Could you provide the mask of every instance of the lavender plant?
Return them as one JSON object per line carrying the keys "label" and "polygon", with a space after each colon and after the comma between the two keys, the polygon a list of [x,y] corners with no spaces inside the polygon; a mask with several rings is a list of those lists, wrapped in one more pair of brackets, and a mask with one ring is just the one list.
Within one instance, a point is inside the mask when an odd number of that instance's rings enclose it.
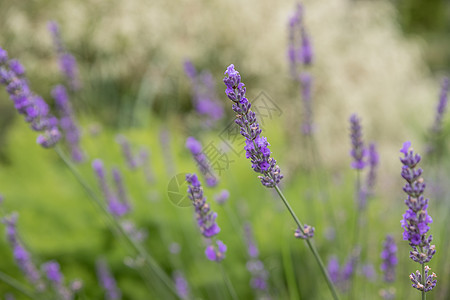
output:
{"label": "lavender plant", "polygon": [[307,136],[312,136],[314,129],[312,107],[312,86],[313,80],[311,74],[308,70],[312,63],[313,57],[313,52],[310,38],[303,23],[303,13],[304,9],[302,5],[298,2],[295,13],[289,20],[288,32],[289,32],[288,56],[290,65],[291,75],[295,81],[299,82],[302,96],[303,110],[303,118],[302,133]]}
{"label": "lavender plant", "polygon": [[426,153],[434,158],[438,161],[441,156],[445,153],[445,136],[443,136],[443,120],[445,112],[447,108],[449,87],[450,86],[450,82],[449,78],[445,77],[442,81],[439,99],[435,114],[435,116],[433,124],[429,131],[428,137],[428,142],[426,148]]}
{"label": "lavender plant", "polygon": [[426,236],[430,228],[428,225],[433,221],[427,211],[429,199],[424,198],[423,193],[426,186],[422,177],[423,169],[416,167],[421,160],[421,156],[413,151],[411,147],[411,141],[406,141],[400,151],[404,156],[399,158],[403,165],[401,175],[406,181],[403,191],[407,194],[407,199],[404,201],[408,208],[401,221],[401,224],[404,230],[403,239],[409,241],[409,245],[413,248],[410,252],[410,258],[422,266],[422,273],[418,270],[410,275],[413,287],[422,292],[422,299],[426,299],[426,292],[430,291],[435,287],[437,282],[435,273],[431,273],[429,267],[424,265],[431,260],[436,251],[436,246],[431,244],[432,240],[432,235]]}
{"label": "lavender plant", "polygon": [[79,74],[77,65],[75,57],[66,50],[63,42],[58,24],[54,21],[50,21],[47,25],[49,31],[52,37],[55,50],[58,55],[59,65],[61,73],[63,74],[69,87],[71,91],[78,91],[81,87],[81,83],[79,79]]}
{"label": "lavender plant", "polygon": [[218,181],[212,170],[212,169],[206,156],[203,152],[201,143],[193,137],[188,137],[186,141],[186,147],[191,153],[193,157],[197,164],[200,171],[203,175],[205,177],[207,186],[212,187],[216,186],[218,183]]}
{"label": "lavender plant", "polygon": [[[397,254],[397,246],[394,239],[393,235],[387,235],[385,240],[383,243],[383,249],[381,253],[382,263],[380,267],[383,273],[383,278],[386,283],[391,284],[395,281],[396,274],[396,267],[398,263]],[[395,299],[395,289],[392,287],[380,290],[380,294],[384,300],[391,300]]]}
{"label": "lavender plant", "polygon": [[188,197],[192,201],[195,211],[195,215],[200,231],[209,244],[205,251],[205,255],[209,260],[218,262],[224,259],[227,248],[223,242],[219,240],[216,241],[216,247],[210,240],[220,232],[220,227],[216,224],[217,213],[211,211],[209,204],[206,202],[206,198],[203,194],[203,189],[199,180],[198,179],[196,174],[186,174],[186,180],[188,184]]}
{"label": "lavender plant", "polygon": [[310,227],[301,223],[292,209],[284,195],[278,186],[283,176],[278,165],[276,164],[276,160],[270,157],[271,152],[268,147],[269,145],[266,138],[261,136],[261,129],[256,119],[256,115],[251,109],[251,104],[246,97],[246,89],[239,73],[235,68],[232,63],[223,74],[227,75],[223,80],[226,86],[226,93],[228,97],[233,103],[232,108],[236,113],[236,118],[235,123],[240,126],[240,132],[242,136],[246,138],[246,145],[244,148],[246,151],[246,157],[250,159],[252,163],[252,167],[254,171],[261,174],[259,178],[262,184],[266,187],[275,189],[298,226],[298,232],[297,236],[305,240],[309,248],[312,252],[325,278],[331,293],[334,299],[338,299],[335,289],[328,275],[325,267],[314,245],[310,240],[312,237]]}
{"label": "lavender plant", "polygon": [[105,299],[108,300],[117,300],[121,299],[121,295],[122,295],[121,291],[117,285],[116,281],[112,275],[108,267],[108,266],[104,260],[98,260],[96,264],[97,274],[98,279],[101,285],[105,292]]}
{"label": "lavender plant", "polygon": [[84,161],[84,155],[80,147],[80,131],[78,126],[76,123],[74,115],[69,99],[66,89],[63,85],[57,85],[52,91],[52,95],[54,99],[60,114],[60,126],[64,133],[65,139],[67,143],[71,150],[71,156],[73,161],[78,163]]}
{"label": "lavender plant", "polygon": [[244,227],[245,236],[247,244],[247,252],[250,259],[248,260],[246,265],[248,270],[251,274],[251,278],[250,285],[259,299],[263,299],[267,300],[271,298],[268,291],[268,282],[267,282],[269,274],[266,269],[263,263],[259,258],[259,250],[254,240],[252,228],[250,223],[246,223]]}
{"label": "lavender plant", "polygon": [[51,114],[48,104],[39,96],[33,93],[30,88],[25,73],[25,69],[17,59],[9,59],[6,51],[0,47],[0,83],[4,85],[18,112],[24,116],[26,122],[30,123],[32,129],[43,133],[37,137],[37,143],[46,148],[52,147],[61,139],[61,134],[58,128],[58,119]]}
{"label": "lavender plant", "polygon": [[212,126],[224,117],[224,110],[219,100],[217,99],[216,90],[213,77],[209,71],[205,71],[198,73],[191,61],[185,61],[184,66],[185,72],[191,82],[193,97],[193,103],[198,114],[206,117],[206,124],[208,127]]}
{"label": "lavender plant", "polygon": [[27,279],[34,287],[38,292],[43,292],[46,288],[45,284],[42,279],[41,275],[33,261],[30,254],[23,245],[19,238],[17,230],[17,224],[18,214],[13,214],[2,219],[2,221],[6,226],[6,231],[7,239],[10,245],[13,250],[13,255],[16,262],[20,269]]}

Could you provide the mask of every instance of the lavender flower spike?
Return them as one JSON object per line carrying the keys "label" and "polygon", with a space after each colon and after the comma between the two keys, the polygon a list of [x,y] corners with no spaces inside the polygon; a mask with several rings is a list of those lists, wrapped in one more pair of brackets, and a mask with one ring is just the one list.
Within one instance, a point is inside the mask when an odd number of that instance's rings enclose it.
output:
{"label": "lavender flower spike", "polygon": [[8,241],[10,245],[13,250],[13,255],[16,262],[19,267],[26,277],[38,290],[42,291],[45,287],[41,279],[41,275],[32,261],[31,256],[22,244],[19,239],[17,231],[17,225],[18,214],[12,214],[11,216],[3,218],[2,221],[6,226],[6,233]]}
{"label": "lavender flower spike", "polygon": [[441,87],[441,91],[438,105],[434,122],[432,129],[431,129],[433,133],[439,133],[442,129],[442,120],[447,106],[448,98],[449,87],[450,83],[449,78],[448,79],[447,77],[443,79]]}
{"label": "lavender flower spike", "polygon": [[[429,200],[424,198],[423,193],[426,186],[422,177],[422,168],[416,168],[421,159],[421,155],[413,153],[410,141],[404,143],[400,152],[404,155],[400,159],[403,165],[401,175],[406,181],[406,185],[402,188],[407,195],[405,202],[408,208],[401,221],[401,224],[404,230],[403,239],[409,241],[409,245],[413,248],[410,252],[410,258],[414,261],[422,265],[422,274],[418,271],[410,276],[413,282],[412,286],[424,293],[432,289],[436,285],[436,280],[430,280],[428,285],[428,276],[435,277],[435,274],[428,275],[429,268],[423,264],[430,261],[432,257],[436,252],[435,245],[431,245],[432,239],[432,235],[426,236],[430,228],[428,224],[432,223],[432,219],[428,214],[427,210]],[[424,270],[428,268],[426,272]]]}
{"label": "lavender flower spike", "polygon": [[245,236],[247,244],[247,251],[250,258],[246,265],[248,269],[252,276],[250,283],[251,287],[258,293],[263,293],[267,295],[268,291],[268,286],[267,281],[268,277],[268,273],[264,266],[263,262],[259,258],[259,251],[255,243],[252,230],[250,223],[246,223],[244,227],[245,232]]}
{"label": "lavender flower spike", "polygon": [[65,135],[66,140],[71,149],[72,160],[76,162],[82,162],[84,158],[83,153],[80,148],[80,132],[78,127],[74,119],[74,114],[71,106],[69,102],[67,91],[63,85],[57,85],[52,91],[52,95],[55,100],[56,105],[60,112],[61,117],[60,120],[60,126],[63,130]]}
{"label": "lavender flower spike", "polygon": [[106,300],[116,300],[121,299],[121,291],[117,286],[116,282],[114,278],[111,274],[109,269],[105,261],[101,260],[100,260],[96,262],[97,276],[99,280],[101,285],[105,291],[106,294],[105,297]]}
{"label": "lavender flower spike", "polygon": [[175,271],[173,274],[175,285],[179,298],[184,300],[190,298],[189,286],[187,281],[185,277],[181,271]]}
{"label": "lavender flower spike", "polygon": [[218,183],[218,181],[214,174],[207,158],[203,152],[201,143],[193,137],[188,137],[186,141],[186,148],[189,149],[194,159],[198,165],[199,170],[204,176],[206,180],[206,184],[210,187],[215,187]]}
{"label": "lavender flower spike", "polygon": [[385,240],[383,244],[383,250],[381,253],[381,257],[383,261],[381,265],[381,269],[384,274],[384,280],[387,282],[395,282],[395,268],[398,262],[397,255],[396,256],[397,251],[397,247],[394,240],[393,236],[387,235]]}
{"label": "lavender flower spike", "polygon": [[362,132],[361,127],[360,120],[356,114],[353,114],[350,118],[351,127],[350,130],[351,134],[350,134],[352,146],[352,149],[350,153],[354,160],[351,164],[352,168],[359,170],[363,169],[365,166],[364,158],[365,158],[367,152],[364,146],[362,138]]}
{"label": "lavender flower spike", "polygon": [[246,139],[246,145],[244,148],[246,151],[246,157],[251,159],[253,171],[261,174],[260,179],[262,184],[267,187],[272,188],[276,186],[280,182],[283,177],[278,166],[275,159],[270,156],[271,152],[268,147],[269,145],[266,138],[260,135],[261,131],[259,124],[256,119],[255,113],[250,109],[251,105],[247,98],[245,98],[246,89],[244,85],[241,81],[241,77],[235,69],[232,63],[227,69],[225,73],[227,75],[223,80],[226,86],[226,93],[229,99],[234,102],[232,109],[236,112],[237,116],[235,122],[241,127],[240,132]]}
{"label": "lavender flower spike", "polygon": [[192,200],[196,214],[196,218],[201,232],[205,238],[210,238],[216,235],[220,232],[220,228],[215,221],[217,217],[217,213],[211,211],[210,207],[208,203],[206,203],[206,199],[203,194],[203,189],[198,179],[196,174],[186,174],[186,180],[188,183],[188,197]]}
{"label": "lavender flower spike", "polygon": [[29,87],[28,82],[25,76],[25,68],[15,59],[8,60],[7,52],[0,47],[0,83],[4,85],[18,112],[24,116],[26,122],[30,123],[32,129],[43,133],[37,137],[37,143],[45,148],[49,148],[55,145],[62,136],[58,128],[58,120],[50,113],[50,109],[46,102],[39,96],[34,94]]}
{"label": "lavender flower spike", "polygon": [[63,285],[63,281],[64,279],[62,274],[60,270],[60,266],[58,262],[54,261],[50,261],[42,265],[42,268],[45,272],[48,278],[56,292],[62,300],[71,300],[73,299],[73,295],[72,291],[67,288]]}
{"label": "lavender flower spike", "polygon": [[[220,232],[220,227],[216,224],[217,213],[211,211],[209,204],[206,203],[206,199],[203,194],[203,190],[196,174],[186,174],[186,180],[188,184],[188,197],[192,200],[196,214],[197,223],[203,236],[208,239],[208,242],[211,243],[210,239]],[[225,258],[225,253],[228,247],[221,241],[217,239],[216,246],[211,244],[206,248],[205,253],[206,256],[209,260],[219,262]]]}
{"label": "lavender flower spike", "polygon": [[75,91],[79,90],[81,88],[81,84],[79,78],[79,74],[77,65],[76,60],[73,55],[72,55],[66,51],[62,40],[58,24],[54,21],[50,21],[48,24],[48,29],[52,36],[53,41],[55,49],[58,55],[60,71],[65,76],[70,88],[70,90]]}

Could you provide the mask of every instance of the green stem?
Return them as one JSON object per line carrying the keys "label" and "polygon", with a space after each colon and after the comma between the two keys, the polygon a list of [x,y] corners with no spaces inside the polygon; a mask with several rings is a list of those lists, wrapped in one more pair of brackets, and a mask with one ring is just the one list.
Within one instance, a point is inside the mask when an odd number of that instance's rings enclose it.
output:
{"label": "green stem", "polygon": [[37,299],[29,289],[28,287],[24,286],[24,285],[8,275],[2,272],[0,272],[0,280],[4,282],[14,288],[18,291],[32,299]]}
{"label": "green stem", "polygon": [[220,269],[228,290],[233,300],[237,300],[239,299],[233,286],[231,281],[224,268],[222,264],[222,263],[219,262]]}
{"label": "green stem", "polygon": [[[326,280],[328,286],[332,295],[333,299],[337,300],[339,299],[337,293],[333,284],[320,257],[320,256],[315,246],[310,240],[311,239],[305,239],[305,241],[313,254],[316,260],[319,265],[321,271]],[[303,235],[304,233],[303,228],[303,224],[301,223],[282,192],[279,187],[275,184],[275,189],[280,197],[293,218]]]}
{"label": "green stem", "polygon": [[[425,283],[426,285],[425,270],[425,265],[426,264],[422,263],[422,280],[421,284],[423,285],[422,294],[422,300],[426,300]],[[422,253],[422,248],[421,251]]]}
{"label": "green stem", "polygon": [[143,257],[150,270],[155,272],[156,274],[171,292],[177,295],[177,293],[172,281],[168,276],[159,266],[156,261],[142,246],[142,245],[133,240],[124,230],[114,217],[109,213],[106,207],[89,186],[78,171],[68,159],[57,145],[54,149],[59,156],[67,166],[79,183],[82,185],[86,192],[98,207],[104,214],[107,218],[111,225],[113,229],[117,232],[132,246],[139,256]]}

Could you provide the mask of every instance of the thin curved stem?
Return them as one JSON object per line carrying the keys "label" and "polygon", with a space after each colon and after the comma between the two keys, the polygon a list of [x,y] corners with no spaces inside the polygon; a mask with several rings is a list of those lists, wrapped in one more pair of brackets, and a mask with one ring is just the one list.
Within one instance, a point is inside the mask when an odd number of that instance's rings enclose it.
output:
{"label": "thin curved stem", "polygon": [[28,297],[33,299],[37,299],[33,294],[31,290],[18,281],[6,274],[0,271],[0,280],[7,284]]}
{"label": "thin curved stem", "polygon": [[219,262],[220,269],[228,290],[233,300],[237,300],[239,299],[238,297],[231,281],[222,264]]}
{"label": "thin curved stem", "polygon": [[140,244],[135,241],[127,234],[114,217],[111,216],[106,207],[91,188],[78,171],[73,165],[67,158],[57,145],[54,149],[59,156],[67,166],[79,183],[82,185],[86,192],[98,207],[102,211],[103,211],[113,229],[123,237],[145,261],[150,270],[156,273],[156,274],[171,292],[177,295],[177,293],[172,281],[168,275],[160,268],[156,261]]}
{"label": "thin curved stem", "polygon": [[[319,265],[321,271],[326,280],[328,286],[332,295],[333,299],[338,300],[339,298],[336,291],[334,286],[327,272],[325,267],[315,246],[310,240],[311,239],[305,239],[305,241],[313,254],[316,260]],[[283,193],[277,185],[275,185],[275,189],[298,226],[303,235],[304,233],[303,228],[303,224],[302,224],[289,204]]]}

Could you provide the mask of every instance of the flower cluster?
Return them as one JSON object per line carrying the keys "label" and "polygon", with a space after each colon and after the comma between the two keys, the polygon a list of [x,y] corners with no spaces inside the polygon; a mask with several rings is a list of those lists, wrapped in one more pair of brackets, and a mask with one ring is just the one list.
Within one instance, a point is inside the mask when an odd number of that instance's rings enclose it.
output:
{"label": "flower cluster", "polygon": [[98,279],[106,294],[105,298],[111,300],[116,300],[121,299],[121,291],[118,287],[114,278],[111,274],[111,273],[106,263],[102,260],[98,260],[96,264],[97,274]]}
{"label": "flower cluster", "polygon": [[259,124],[256,119],[256,115],[251,109],[251,104],[245,96],[246,90],[244,83],[241,82],[241,77],[235,69],[232,63],[227,69],[225,73],[227,75],[223,80],[226,86],[226,93],[229,99],[234,102],[232,109],[236,112],[237,116],[235,121],[240,127],[240,134],[246,138],[246,145],[244,148],[246,151],[246,157],[251,159],[253,171],[263,175],[259,177],[264,186],[272,188],[276,186],[280,182],[283,177],[277,164],[275,159],[270,156],[271,152],[268,147],[269,145],[266,138],[260,135],[261,131]]}
{"label": "flower cluster", "polygon": [[181,271],[175,271],[173,274],[173,278],[175,283],[175,287],[179,298],[184,300],[185,299],[189,299],[190,297],[189,285],[185,277]]}
{"label": "flower cluster", "polygon": [[302,231],[300,228],[297,228],[294,234],[294,235],[296,238],[305,239],[313,238],[314,236],[314,234],[315,228],[306,224],[305,224]]}
{"label": "flower cluster", "polygon": [[41,278],[41,275],[32,260],[29,252],[25,248],[22,244],[19,238],[17,231],[17,224],[18,214],[13,214],[8,217],[3,218],[2,222],[6,225],[6,231],[7,239],[10,245],[13,250],[13,255],[16,262],[19,267],[27,279],[35,286],[38,291],[42,291],[46,288]]}
{"label": "flower cluster", "polygon": [[200,171],[206,179],[206,185],[210,187],[214,187],[219,183],[216,177],[213,173],[212,169],[206,156],[203,152],[201,143],[193,137],[188,137],[186,141],[186,148],[192,153],[193,157],[197,164]]}
{"label": "flower cluster", "polygon": [[[404,230],[403,239],[409,241],[409,245],[413,248],[410,252],[410,258],[415,261],[423,265],[431,260],[436,251],[435,245],[431,245],[432,239],[432,235],[426,236],[430,228],[428,224],[432,223],[432,219],[428,214],[427,210],[429,200],[423,197],[423,193],[425,189],[425,182],[421,176],[423,172],[421,168],[416,168],[421,159],[420,154],[415,154],[411,148],[411,142],[406,141],[400,151],[404,155],[400,159],[403,165],[401,175],[407,182],[403,188],[404,192],[408,195],[405,203],[408,207],[401,221],[401,224]],[[430,281],[435,283],[430,287],[422,285],[413,284],[413,287],[422,290],[429,291],[434,287],[436,281]],[[414,279],[420,278],[414,275]]]}
{"label": "flower cluster", "polygon": [[219,192],[219,193],[214,196],[215,201],[219,204],[223,205],[229,198],[230,194],[228,190],[224,189]]}
{"label": "flower cluster", "polygon": [[62,40],[58,24],[54,21],[50,21],[48,24],[48,29],[52,36],[54,46],[59,58],[59,65],[61,73],[65,76],[69,86],[72,91],[78,91],[81,87],[76,60],[73,55],[72,55],[66,51]]}
{"label": "flower cluster", "polygon": [[442,120],[447,106],[448,98],[449,87],[450,83],[449,78],[445,77],[442,82],[440,95],[435,118],[433,126],[431,130],[434,133],[438,133],[441,131],[442,127]]}
{"label": "flower cluster", "polygon": [[74,114],[71,106],[69,102],[67,91],[63,85],[57,85],[52,91],[52,95],[55,101],[55,103],[60,113],[60,126],[63,131],[65,135],[66,140],[71,149],[72,160],[76,162],[83,162],[84,156],[80,148],[80,132],[78,127],[74,119]]}
{"label": "flower cluster", "polygon": [[244,228],[245,232],[245,236],[247,244],[247,251],[250,258],[246,265],[248,269],[252,276],[250,283],[251,287],[259,293],[264,292],[266,295],[268,292],[268,286],[267,281],[269,273],[267,271],[263,263],[259,258],[259,251],[254,241],[252,229],[249,223],[247,223]]}
{"label": "flower cluster", "polygon": [[364,158],[367,154],[362,138],[362,131],[359,117],[354,113],[350,118],[350,123],[351,125],[350,130],[350,134],[352,146],[352,149],[350,153],[354,160],[351,164],[351,167],[358,170],[362,170],[365,166]]}
{"label": "flower cluster", "polygon": [[125,136],[119,134],[116,138],[116,142],[121,146],[122,152],[128,166],[131,170],[136,169],[139,165],[139,163],[132,152],[131,146],[128,140]]}
{"label": "flower cluster", "polygon": [[[210,239],[220,232],[220,227],[216,224],[217,213],[212,211],[203,194],[203,189],[199,180],[198,179],[196,174],[186,174],[186,180],[188,184],[188,198],[192,201],[195,211],[196,220],[202,234],[205,238]],[[220,261],[224,258],[224,254],[226,250],[226,245],[221,241],[216,241],[217,248],[213,245],[209,245],[206,249],[205,253],[208,259],[215,261]]]}
{"label": "flower cluster", "polygon": [[37,143],[45,148],[49,148],[55,145],[62,136],[58,128],[58,119],[51,114],[48,104],[39,96],[34,94],[29,87],[28,81],[25,76],[25,70],[18,60],[12,59],[8,59],[8,53],[0,47],[0,83],[4,85],[11,99],[14,103],[15,107],[20,114],[24,115],[26,122],[30,123],[32,129],[43,133],[37,137]]}
{"label": "flower cluster", "polygon": [[74,299],[74,289],[69,289],[63,285],[64,278],[60,270],[60,266],[58,262],[54,261],[50,261],[42,265],[42,268],[51,284],[52,284],[53,288],[58,295],[60,300],[70,300]]}
{"label": "flower cluster", "polygon": [[[309,36],[306,31],[303,21],[303,8],[301,4],[298,4],[294,14],[289,20],[288,33],[289,31],[288,57],[290,66],[291,74],[295,81],[299,81],[302,96],[303,110],[303,116],[302,133],[307,136],[312,134],[314,130],[313,122],[312,103],[312,84],[313,82],[311,74],[306,69],[312,65],[313,53]],[[302,69],[300,73],[298,72],[298,68]]]}
{"label": "flower cluster", "polygon": [[193,103],[197,112],[201,115],[207,116],[206,125],[210,126],[214,125],[214,123],[223,118],[224,114],[224,110],[219,100],[217,99],[216,90],[214,79],[210,72],[204,71],[198,74],[193,64],[189,61],[185,61],[184,66],[185,72],[191,81],[193,96]]}
{"label": "flower cluster", "polygon": [[341,290],[346,291],[350,288],[351,280],[355,272],[355,268],[359,260],[360,256],[360,248],[356,247],[348,257],[346,262],[341,267],[338,260],[334,255],[330,258],[327,266],[327,270],[329,275],[332,282],[338,286]]}
{"label": "flower cluster", "polygon": [[292,76],[297,79],[297,68],[300,63],[304,66],[309,66],[312,62],[313,57],[313,53],[311,44],[309,36],[307,33],[303,23],[303,8],[301,4],[298,4],[296,10],[294,14],[289,20],[288,32],[289,33],[288,56],[291,68]]}
{"label": "flower cluster", "polygon": [[384,280],[387,282],[395,282],[395,268],[398,262],[397,255],[396,256],[397,251],[397,247],[394,240],[393,236],[387,235],[385,240],[383,244],[383,249],[381,253],[382,262],[381,267],[382,272],[383,270],[384,276]]}
{"label": "flower cluster", "polygon": [[103,193],[104,197],[107,202],[109,211],[112,215],[116,217],[120,217],[124,215],[130,211],[130,204],[126,196],[123,185],[121,177],[119,170],[115,169],[113,171],[113,175],[118,193],[113,193],[110,189],[107,183],[105,171],[103,163],[100,159],[93,160],[92,166],[97,176],[100,187]]}
{"label": "flower cluster", "polygon": [[419,290],[427,292],[432,290],[436,285],[437,281],[435,278],[437,277],[435,273],[430,273],[430,268],[427,266],[425,266],[425,274],[423,278],[422,279],[422,275],[417,269],[415,273],[411,273],[409,277],[413,284],[411,285],[415,288]]}

